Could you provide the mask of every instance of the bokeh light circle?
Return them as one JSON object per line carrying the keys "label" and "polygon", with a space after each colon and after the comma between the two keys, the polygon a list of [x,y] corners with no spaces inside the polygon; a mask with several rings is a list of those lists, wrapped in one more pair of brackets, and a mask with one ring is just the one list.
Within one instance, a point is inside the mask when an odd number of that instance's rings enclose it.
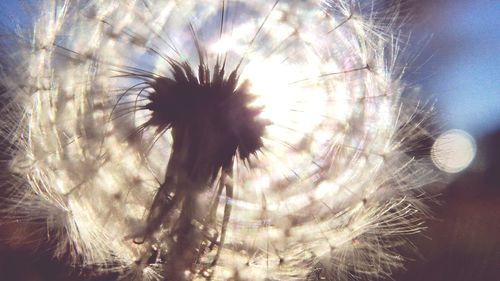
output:
{"label": "bokeh light circle", "polygon": [[475,157],[476,153],[476,144],[474,138],[464,130],[452,129],[440,135],[433,144],[431,151],[432,162],[441,170],[448,173],[457,173],[467,168]]}

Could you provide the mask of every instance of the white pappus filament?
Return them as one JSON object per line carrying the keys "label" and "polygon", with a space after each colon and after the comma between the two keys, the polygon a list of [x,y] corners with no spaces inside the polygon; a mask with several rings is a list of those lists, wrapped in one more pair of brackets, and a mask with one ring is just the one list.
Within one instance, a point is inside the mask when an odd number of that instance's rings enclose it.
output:
{"label": "white pappus filament", "polygon": [[[121,280],[326,280],[374,279],[388,274],[404,260],[397,252],[407,236],[422,230],[418,192],[432,177],[425,160],[411,158],[405,145],[423,128],[410,122],[413,115],[400,101],[404,86],[400,79],[397,4],[377,5],[370,1],[348,0],[211,0],[201,1],[155,0],[71,1],[46,0],[41,3],[30,35],[18,34],[25,47],[16,58],[25,69],[23,81],[4,74],[3,83],[13,100],[3,111],[11,113],[1,126],[12,146],[9,174],[20,187],[9,201],[8,216],[24,219],[46,220],[52,240],[59,242],[54,255],[70,255],[72,265],[118,272]],[[230,88],[229,97],[238,97],[222,110],[205,107],[221,104],[203,96],[195,106],[183,91],[171,95],[168,89],[220,90]],[[229,160],[209,149],[227,135],[235,138]],[[220,124],[204,123],[205,111],[222,120]],[[166,112],[154,102],[168,96]],[[246,149],[247,135],[256,138],[253,149]],[[207,158],[214,166],[200,168],[201,159]],[[240,125],[255,129],[256,135],[240,130]],[[231,89],[231,71],[237,76]],[[193,70],[191,79],[186,64]]]}

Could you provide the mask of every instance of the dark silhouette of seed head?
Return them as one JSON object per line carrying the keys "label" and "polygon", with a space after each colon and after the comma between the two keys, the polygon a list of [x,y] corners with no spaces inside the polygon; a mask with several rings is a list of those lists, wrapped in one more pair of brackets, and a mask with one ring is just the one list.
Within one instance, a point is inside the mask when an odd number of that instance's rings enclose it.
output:
{"label": "dark silhouette of seed head", "polygon": [[186,172],[188,177],[194,181],[208,181],[214,177],[221,168],[230,168],[236,155],[243,160],[247,160],[250,155],[256,153],[262,146],[262,137],[267,122],[258,118],[263,108],[255,108],[248,106],[253,100],[247,80],[239,85],[237,68],[226,77],[224,64],[216,64],[211,78],[209,68],[201,61],[199,66],[198,75],[194,74],[188,63],[180,63],[170,61],[172,78],[163,77],[155,78],[151,84],[152,91],[148,98],[149,102],[145,107],[152,112],[151,118],[146,122],[146,126],[156,126],[159,133],[171,128],[173,140],[173,155],[178,155],[172,158],[182,171]]}

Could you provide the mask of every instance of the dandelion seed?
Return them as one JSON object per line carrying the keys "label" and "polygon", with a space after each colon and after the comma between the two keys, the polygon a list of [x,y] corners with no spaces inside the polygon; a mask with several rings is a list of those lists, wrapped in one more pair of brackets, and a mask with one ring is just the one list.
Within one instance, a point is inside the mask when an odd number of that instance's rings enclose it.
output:
{"label": "dandelion seed", "polygon": [[5,122],[10,141],[15,147],[10,165],[11,175],[30,188],[13,199],[10,215],[27,218],[37,215],[50,222],[49,227],[58,242],[57,256],[69,252],[75,266],[118,272],[121,280],[348,280],[352,276],[367,279],[390,275],[392,268],[401,266],[402,258],[395,252],[406,236],[422,230],[416,191],[431,180],[432,171],[424,160],[416,160],[405,154],[405,143],[419,127],[413,125],[399,98],[404,88],[397,65],[399,49],[395,15],[397,4],[377,15],[373,5],[365,6],[357,1],[228,0],[194,1],[46,1],[41,6],[30,38],[19,39],[32,42],[23,59],[28,78],[23,87],[9,79],[8,93],[16,99],[14,105],[22,109],[18,120]]}

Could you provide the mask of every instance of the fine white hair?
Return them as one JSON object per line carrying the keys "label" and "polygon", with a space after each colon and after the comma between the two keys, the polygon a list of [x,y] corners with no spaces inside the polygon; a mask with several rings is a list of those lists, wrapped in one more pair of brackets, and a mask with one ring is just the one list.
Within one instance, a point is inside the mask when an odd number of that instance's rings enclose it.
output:
{"label": "fine white hair", "polygon": [[[262,117],[268,120],[261,150],[247,161],[235,160],[230,174],[235,196],[227,198],[208,185],[201,196],[209,201],[216,197],[233,207],[226,235],[217,263],[209,268],[196,265],[186,275],[186,280],[201,280],[210,275],[213,280],[359,280],[368,280],[390,275],[393,269],[402,266],[403,258],[398,251],[408,235],[422,231],[423,207],[420,188],[433,180],[434,173],[426,157],[413,157],[410,146],[426,133],[418,118],[420,107],[405,104],[401,96],[406,89],[401,79],[406,63],[399,57],[405,40],[400,34],[399,4],[356,0],[208,0],[204,1],[154,0],[43,0],[36,9],[31,32],[17,32],[17,39],[21,47],[11,57],[20,63],[15,71],[2,70],[2,82],[11,101],[3,109],[2,131],[11,146],[7,183],[16,188],[6,201],[7,218],[38,221],[56,243],[55,256],[72,257],[66,261],[75,266],[118,272],[122,280],[168,280],[163,271],[161,255],[176,241],[138,244],[131,239],[144,228],[144,221],[160,184],[171,149],[172,138],[168,131],[160,135],[146,129],[138,142],[129,137],[148,117],[148,113],[133,110],[145,102],[137,85],[142,81],[130,74],[144,73],[167,77],[171,75],[167,58],[197,66],[198,58],[196,43],[201,43],[211,69],[219,57],[224,57],[228,69],[240,68],[241,81],[248,81],[255,99],[251,106],[262,107]],[[213,232],[220,228],[224,214],[223,203],[215,213]],[[209,264],[214,255],[213,250],[200,254],[199,264]]]}

